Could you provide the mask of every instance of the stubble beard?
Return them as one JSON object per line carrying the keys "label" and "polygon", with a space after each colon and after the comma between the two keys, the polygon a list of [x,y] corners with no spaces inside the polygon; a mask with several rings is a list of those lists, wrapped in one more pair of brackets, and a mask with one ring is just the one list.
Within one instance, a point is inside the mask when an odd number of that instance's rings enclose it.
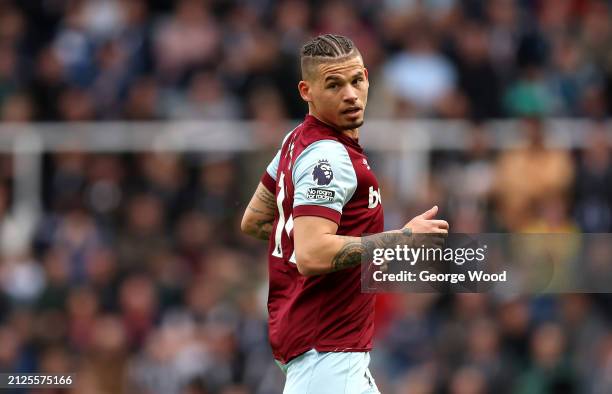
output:
{"label": "stubble beard", "polygon": [[345,125],[343,125],[339,127],[341,131],[351,130],[356,129],[360,127],[364,124],[364,119],[361,119],[361,120]]}

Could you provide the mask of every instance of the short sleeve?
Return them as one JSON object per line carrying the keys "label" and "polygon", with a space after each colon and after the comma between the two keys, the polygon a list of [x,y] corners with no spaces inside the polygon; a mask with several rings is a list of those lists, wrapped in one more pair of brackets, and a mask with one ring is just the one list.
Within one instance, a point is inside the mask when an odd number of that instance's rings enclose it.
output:
{"label": "short sleeve", "polygon": [[339,223],[344,205],[352,198],[357,186],[356,174],[346,148],[339,142],[332,140],[320,140],[308,146],[296,159],[293,169],[294,196],[293,217],[304,216],[320,216]]}
{"label": "short sleeve", "polygon": [[276,154],[272,160],[268,165],[266,169],[260,180],[263,185],[273,194],[275,193],[276,185],[277,172],[280,158],[281,151],[279,149]]}
{"label": "short sleeve", "polygon": [[291,132],[287,133],[283,139],[281,146],[272,160],[268,165],[265,171],[260,180],[263,185],[273,194],[275,194],[276,188],[277,175],[280,158],[282,147],[284,145],[288,138],[295,129],[294,128]]}

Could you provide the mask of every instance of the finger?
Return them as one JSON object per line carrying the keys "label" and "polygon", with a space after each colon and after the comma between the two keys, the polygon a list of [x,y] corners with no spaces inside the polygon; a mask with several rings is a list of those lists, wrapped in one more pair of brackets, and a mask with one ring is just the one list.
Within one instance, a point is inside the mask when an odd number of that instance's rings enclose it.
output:
{"label": "finger", "polygon": [[439,235],[447,235],[448,233],[448,229],[442,228],[433,228],[432,230],[432,234]]}
{"label": "finger", "polygon": [[430,224],[434,225],[435,227],[440,228],[448,229],[449,227],[449,225],[447,221],[443,220],[429,220]]}
{"label": "finger", "polygon": [[433,219],[436,215],[438,211],[438,206],[436,205],[430,209],[422,214],[421,215],[422,218],[429,220],[429,219]]}

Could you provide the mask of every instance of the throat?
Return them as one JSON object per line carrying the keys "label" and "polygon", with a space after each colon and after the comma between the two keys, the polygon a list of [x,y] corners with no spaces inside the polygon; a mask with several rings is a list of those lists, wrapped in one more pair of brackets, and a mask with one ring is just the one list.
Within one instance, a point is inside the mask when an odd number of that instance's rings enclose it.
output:
{"label": "throat", "polygon": [[343,130],[342,133],[347,136],[351,138],[356,141],[358,141],[359,137],[359,129],[351,129],[349,130]]}

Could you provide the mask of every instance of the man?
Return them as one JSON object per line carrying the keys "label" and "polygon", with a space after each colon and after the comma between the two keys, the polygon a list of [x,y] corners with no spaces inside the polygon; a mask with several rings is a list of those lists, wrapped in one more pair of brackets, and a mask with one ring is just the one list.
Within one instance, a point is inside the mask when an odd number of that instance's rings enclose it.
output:
{"label": "man", "polygon": [[359,128],[363,122],[369,84],[367,71],[359,52],[350,39],[338,35],[326,34],[315,38],[303,46],[301,56],[302,81],[298,84],[299,94],[308,104],[309,112],[304,121],[284,138],[281,148],[266,170],[244,214],[241,229],[248,234],[269,241],[269,336],[275,358],[287,376],[284,394],[379,393],[368,368],[370,351],[372,347],[375,295],[361,292],[360,263],[365,244],[387,242],[399,234],[420,233],[446,234],[449,226],[445,221],[433,219],[437,211],[437,206],[414,218],[401,230],[383,233],[383,212],[378,183],[358,142]]}

